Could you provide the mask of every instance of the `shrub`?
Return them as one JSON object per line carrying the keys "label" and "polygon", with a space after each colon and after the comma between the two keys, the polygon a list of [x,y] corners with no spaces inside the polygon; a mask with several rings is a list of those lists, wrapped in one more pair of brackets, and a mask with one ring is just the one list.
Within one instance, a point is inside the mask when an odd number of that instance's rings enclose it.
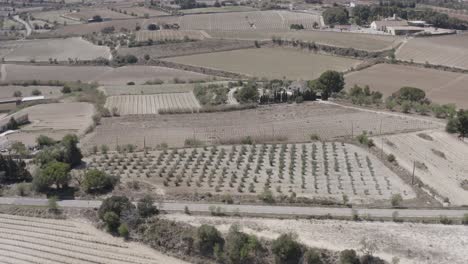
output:
{"label": "shrub", "polygon": [[100,193],[112,190],[113,188],[119,180],[118,177],[109,176],[103,172],[96,169],[93,169],[86,172],[84,178],[82,185],[83,190],[88,193]]}
{"label": "shrub", "polygon": [[13,93],[13,97],[22,97],[22,95],[21,91],[16,91]]}
{"label": "shrub", "polygon": [[275,256],[276,263],[287,264],[295,264],[299,263],[299,261],[302,255],[302,248],[300,244],[295,239],[294,235],[290,234],[284,234],[273,241],[272,246],[272,251]]}
{"label": "shrub", "polygon": [[355,250],[344,250],[340,253],[339,262],[341,264],[360,264],[360,261],[357,255]]}
{"label": "shrub", "polygon": [[72,92],[71,88],[69,86],[65,85],[61,90],[61,91],[63,94],[67,94]]}
{"label": "shrub", "polygon": [[127,224],[123,223],[118,227],[118,232],[120,237],[123,237],[126,241],[129,237],[129,232]]}
{"label": "shrub", "polygon": [[104,220],[104,215],[109,212],[113,212],[114,213],[119,217],[121,216],[122,212],[131,210],[135,208],[135,207],[130,201],[127,197],[119,196],[113,196],[104,200],[101,205],[98,211],[98,215],[100,219]]}
{"label": "shrub", "polygon": [[237,226],[233,225],[230,229],[228,234],[226,238],[225,253],[230,263],[250,263],[255,255],[255,252],[261,249],[261,245],[257,238],[252,235],[248,235],[244,233],[239,231]]}
{"label": "shrub", "polygon": [[44,135],[41,135],[36,138],[36,142],[39,146],[40,148],[48,146],[51,146],[55,144],[57,142],[51,138]]}
{"label": "shrub", "polygon": [[320,254],[317,250],[311,249],[310,249],[304,254],[303,258],[304,260],[304,264],[322,264],[323,262],[321,258]]}
{"label": "shrub", "polygon": [[196,240],[197,246],[200,253],[206,256],[210,256],[214,254],[215,247],[219,247],[217,248],[221,251],[224,245],[224,240],[221,235],[221,234],[215,227],[207,225],[202,225],[197,229]]}
{"label": "shrub", "polygon": [[138,201],[137,206],[138,213],[141,217],[145,218],[150,217],[157,214],[159,212],[156,206],[154,206],[154,200],[151,196],[147,195],[146,196],[142,198]]}
{"label": "shrub", "polygon": [[275,200],[273,195],[271,191],[269,190],[265,190],[264,192],[259,195],[259,199],[266,203],[275,203]]}
{"label": "shrub", "polygon": [[396,161],[396,159],[394,155],[393,154],[389,154],[387,157],[387,160],[392,163]]}
{"label": "shrub", "polygon": [[48,199],[48,207],[49,211],[57,212],[59,207],[57,201],[58,200],[56,196],[53,196]]}
{"label": "shrub", "polygon": [[399,91],[395,92],[392,96],[402,101],[419,102],[420,102],[424,99],[426,95],[424,91],[418,88],[410,87],[402,87]]}
{"label": "shrub", "polygon": [[400,206],[400,205],[403,200],[402,196],[400,195],[402,194],[394,194],[393,196],[392,194],[391,200],[391,204],[393,207],[397,207]]}
{"label": "shrub", "polygon": [[464,225],[468,225],[468,214],[464,214],[463,219],[462,217],[462,222],[460,222]]}
{"label": "shrub", "polygon": [[120,218],[115,212],[109,211],[110,212],[106,212],[103,216],[102,219],[106,225],[108,232],[115,233],[120,224]]}
{"label": "shrub", "polygon": [[441,224],[447,225],[451,225],[453,222],[453,220],[452,220],[446,216],[440,216],[440,220],[439,220]]}
{"label": "shrub", "polygon": [[42,92],[40,90],[36,89],[34,89],[31,93],[32,96],[38,96],[42,94]]}

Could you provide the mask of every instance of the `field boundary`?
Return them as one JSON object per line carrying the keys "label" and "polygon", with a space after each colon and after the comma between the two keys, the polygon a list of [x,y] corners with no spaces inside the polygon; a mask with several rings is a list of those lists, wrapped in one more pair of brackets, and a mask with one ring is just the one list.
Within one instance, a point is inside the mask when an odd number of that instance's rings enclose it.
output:
{"label": "field boundary", "polygon": [[169,68],[177,69],[181,70],[194,72],[203,74],[208,75],[212,75],[226,78],[235,79],[247,79],[250,77],[249,76],[242,74],[231,72],[226,71],[212,68],[208,68],[204,67],[178,63],[160,60],[158,59],[152,59],[151,61],[151,65]]}

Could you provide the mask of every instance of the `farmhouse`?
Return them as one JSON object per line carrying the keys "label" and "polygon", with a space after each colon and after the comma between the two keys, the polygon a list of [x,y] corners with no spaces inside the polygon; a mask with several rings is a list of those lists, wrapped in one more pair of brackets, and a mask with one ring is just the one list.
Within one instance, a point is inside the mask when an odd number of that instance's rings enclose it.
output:
{"label": "farmhouse", "polygon": [[393,35],[408,35],[417,33],[425,31],[424,28],[420,27],[410,26],[389,26],[385,31]]}
{"label": "farmhouse", "polygon": [[12,98],[4,98],[0,99],[0,112],[8,112],[16,108],[17,105],[20,104],[21,100],[22,99],[14,97]]}
{"label": "farmhouse", "polygon": [[373,21],[370,26],[372,30],[381,31],[387,32],[387,28],[389,27],[404,26],[408,26],[408,22],[409,21],[398,18],[394,15],[392,18],[388,18],[383,20],[377,21]]}

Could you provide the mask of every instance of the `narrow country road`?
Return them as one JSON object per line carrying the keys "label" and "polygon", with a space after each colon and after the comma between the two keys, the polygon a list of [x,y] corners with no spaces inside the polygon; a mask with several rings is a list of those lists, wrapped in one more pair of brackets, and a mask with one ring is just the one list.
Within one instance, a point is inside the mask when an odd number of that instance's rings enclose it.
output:
{"label": "narrow country road", "polygon": [[[353,215],[353,209],[347,208],[315,207],[285,206],[261,205],[246,205],[224,204],[190,203],[174,202],[167,202],[157,205],[163,210],[170,212],[183,212],[186,205],[190,212],[197,213],[209,213],[212,206],[221,207],[224,212],[229,213],[236,213],[260,216],[264,215],[268,216],[272,215],[277,216],[323,216],[330,215],[334,217],[349,217]],[[460,218],[468,213],[468,209],[381,209],[354,209],[360,215],[368,215],[375,217],[391,218],[396,211],[399,217],[412,218],[436,218],[443,216],[454,218]],[[0,197],[0,204],[13,205],[46,206],[48,202],[47,199],[24,198],[8,197]],[[57,203],[62,207],[79,208],[97,208],[101,205],[101,201],[95,200],[64,200]]]}
{"label": "narrow country road", "polygon": [[30,36],[32,32],[32,30],[31,26],[27,22],[22,19],[17,15],[13,16],[13,19],[20,23],[24,25],[26,30],[26,36]]}

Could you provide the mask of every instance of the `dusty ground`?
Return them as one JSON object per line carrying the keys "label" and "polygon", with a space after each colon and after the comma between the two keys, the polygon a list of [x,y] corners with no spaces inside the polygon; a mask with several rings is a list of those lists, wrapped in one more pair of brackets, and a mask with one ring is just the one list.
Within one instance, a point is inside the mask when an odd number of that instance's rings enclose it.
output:
{"label": "dusty ground", "polygon": [[80,8],[80,12],[74,12],[65,14],[65,16],[73,18],[80,20],[86,21],[96,15],[100,15],[104,20],[104,18],[117,19],[128,18],[132,18],[132,16],[117,12],[115,12],[107,8],[97,8],[93,7],[95,8]]}
{"label": "dusty ground", "polygon": [[46,81],[50,80],[69,81],[96,82],[105,85],[124,85],[132,81],[137,84],[141,84],[147,81],[157,79],[165,81],[172,81],[176,77],[182,80],[187,80],[212,79],[209,76],[197,73],[174,69],[152,66],[127,66],[116,68],[101,66],[43,66],[27,65],[3,64],[1,69],[1,80],[6,82],[10,81],[27,80],[37,80]]}
{"label": "dusty ground", "polygon": [[468,244],[468,229],[464,226],[450,226],[431,224],[422,224],[383,222],[359,222],[328,220],[284,220],[253,218],[243,218],[191,216],[180,214],[172,214],[164,217],[197,226],[204,224],[212,224],[225,233],[233,223],[238,224],[245,231],[269,239],[274,239],[283,233],[292,232],[296,233],[300,241],[309,246],[337,250],[341,250],[353,248],[357,250],[361,248],[360,243],[361,239],[369,239],[375,242],[378,247],[376,255],[390,262],[394,256],[399,258],[401,264],[465,264],[468,257],[468,251],[465,250]]}
{"label": "dusty ground", "polygon": [[123,55],[130,54],[143,58],[145,54],[149,54],[153,58],[160,58],[171,57],[214,52],[247,48],[254,48],[254,41],[232,40],[206,39],[202,41],[175,43],[140,47],[128,48],[119,48],[118,53]]}
{"label": "dusty ground", "polygon": [[318,78],[322,72],[328,70],[345,71],[360,64],[362,61],[351,59],[322,55],[313,54],[312,52],[278,48],[261,48],[259,49],[248,49],[195,55],[172,58],[164,60],[179,63],[217,69],[258,77],[277,78],[282,78],[286,76],[290,79],[302,79],[306,80]]}
{"label": "dusty ground", "polygon": [[134,264],[149,263],[186,264],[186,262],[170,257],[137,243],[129,243],[98,230],[86,221],[81,219],[73,220],[58,220],[0,214],[0,242],[2,246],[0,250],[0,262],[11,263],[32,263],[46,264],[57,263],[74,263],[78,264],[85,263]]}
{"label": "dusty ground", "polygon": [[16,132],[7,136],[8,140],[13,141],[20,141],[26,144],[34,144],[37,137],[42,134],[46,135],[55,139],[60,139],[67,134],[82,134],[92,123],[92,116],[94,113],[94,106],[88,103],[55,103],[51,104],[42,104],[29,107],[18,112],[18,114],[24,113],[28,113],[31,124],[29,124],[21,128],[19,132]]}
{"label": "dusty ground", "polygon": [[180,40],[178,41],[184,40],[184,38],[188,38],[191,40],[201,40],[205,39],[208,35],[200,30],[163,30],[153,31],[145,30],[141,30],[136,32],[136,41],[143,42],[141,41],[146,41],[150,40],[157,41]]}
{"label": "dusty ground", "polygon": [[191,92],[196,84],[184,83],[186,84],[171,84],[166,83],[158,85],[112,85],[102,86],[98,88],[108,96],[119,95],[142,94],[151,94],[168,93]]}
{"label": "dusty ground", "polygon": [[49,59],[56,59],[59,61],[68,61],[68,59],[89,60],[97,59],[99,57],[107,59],[111,58],[111,56],[109,48],[105,46],[97,46],[81,38],[75,37],[77,38],[55,39],[26,40],[16,41],[17,47],[10,52],[4,57],[6,61],[29,61],[34,59],[36,61],[49,61]]}
{"label": "dusty ground", "polygon": [[464,84],[468,81],[468,74],[456,73],[424,68],[400,65],[384,64],[379,64],[357,72],[353,72],[345,76],[346,86],[348,90],[356,84],[362,87],[368,84],[372,91],[379,91],[383,93],[385,98],[400,89],[401,87],[408,86],[420,88],[426,92],[426,97],[437,103],[443,104],[450,103],[454,103],[459,107],[468,107],[468,90],[464,88]]}
{"label": "dusty ground", "polygon": [[[457,139],[456,136],[439,131],[425,131],[423,134],[417,133],[394,135],[384,137],[384,152],[393,154],[400,165],[409,171],[413,170],[413,162],[418,162],[424,164],[424,166],[418,166],[415,171],[415,175],[421,179],[426,184],[438,191],[441,196],[448,197],[453,205],[468,205],[468,190],[462,188],[461,184],[464,180],[468,182],[468,144]],[[375,142],[381,142],[381,138],[376,137]],[[381,143],[376,145],[381,148]]]}
{"label": "dusty ground", "polygon": [[345,136],[357,135],[365,130],[373,134],[386,133],[420,130],[442,126],[426,119],[411,119],[401,115],[384,114],[332,105],[321,104],[317,102],[310,102],[301,104],[285,104],[260,107],[256,109],[230,112],[191,114],[164,115],[103,119],[102,124],[96,128],[95,132],[87,137],[87,145],[106,144],[113,148],[117,141],[121,144],[134,144],[142,147],[145,138],[147,146],[153,147],[164,142],[172,146],[183,146],[185,139],[194,138],[209,143],[216,143],[233,141],[238,142],[247,136],[264,141],[285,140],[289,142],[297,142],[310,141],[310,134],[317,134],[323,139],[331,140]]}
{"label": "dusty ground", "polygon": [[415,38],[411,39],[397,50],[396,54],[396,58],[408,61],[413,60],[415,62],[422,63],[429,62],[430,64],[450,66],[453,67],[468,69],[468,47],[466,44],[468,40],[468,34],[459,34],[455,35],[443,36],[427,38]]}

